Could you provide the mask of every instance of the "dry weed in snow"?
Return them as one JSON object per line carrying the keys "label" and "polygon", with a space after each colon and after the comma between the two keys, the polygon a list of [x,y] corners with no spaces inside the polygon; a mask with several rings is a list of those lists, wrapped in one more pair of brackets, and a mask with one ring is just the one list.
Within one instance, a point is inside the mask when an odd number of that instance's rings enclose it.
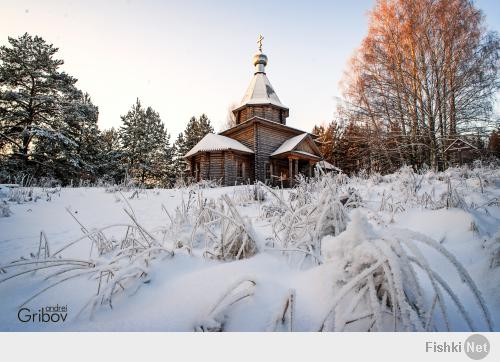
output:
{"label": "dry weed in snow", "polygon": [[[479,290],[468,273],[458,260],[439,243],[424,235],[406,230],[391,230],[390,234],[376,233],[365,217],[359,213],[354,213],[352,220],[345,232],[337,237],[326,237],[323,243],[325,258],[331,262],[342,266],[343,272],[335,282],[338,288],[330,309],[320,328],[323,331],[342,331],[351,324],[356,324],[355,330],[380,331],[423,331],[450,330],[449,313],[450,303],[455,305],[471,331],[477,330],[475,322],[446,280],[433,269],[418,248],[419,243],[431,248],[444,257],[454,268],[460,279],[468,288],[481,310],[489,330],[493,330],[493,323],[487,306]],[[431,295],[426,298],[418,271],[422,272],[431,284]],[[440,318],[439,323],[437,319],[438,313]]]}

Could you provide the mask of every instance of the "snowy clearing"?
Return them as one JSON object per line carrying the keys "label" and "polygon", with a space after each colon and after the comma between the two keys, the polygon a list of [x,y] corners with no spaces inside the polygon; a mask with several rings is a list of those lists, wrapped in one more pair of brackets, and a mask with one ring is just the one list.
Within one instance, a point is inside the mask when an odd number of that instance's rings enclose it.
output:
{"label": "snowy clearing", "polygon": [[[196,185],[182,189],[58,188],[44,189],[0,186],[0,331],[391,331],[500,330],[500,168],[494,167],[453,169],[440,173],[415,173],[407,167],[392,175],[324,175],[289,190],[271,189],[261,184],[218,188]],[[19,320],[19,310],[25,308],[21,320],[45,306],[67,306],[67,320],[44,323],[36,317],[24,322]]]}

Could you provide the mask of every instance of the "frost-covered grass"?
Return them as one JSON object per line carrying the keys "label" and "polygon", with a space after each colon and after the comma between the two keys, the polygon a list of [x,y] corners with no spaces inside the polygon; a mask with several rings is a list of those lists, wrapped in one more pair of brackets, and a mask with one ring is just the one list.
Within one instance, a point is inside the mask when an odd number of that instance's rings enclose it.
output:
{"label": "frost-covered grass", "polygon": [[[100,188],[53,188],[19,187],[0,189],[0,203],[3,215],[0,219],[0,330],[159,330],[182,331],[435,331],[500,330],[500,169],[494,167],[454,168],[441,173],[428,172],[416,173],[407,167],[392,175],[323,175],[311,180],[301,179],[293,190],[274,189],[262,184],[223,188],[207,183],[171,189],[146,190],[123,186]],[[20,306],[36,311],[42,306],[68,305],[68,319],[63,323],[21,323],[16,319]]]}

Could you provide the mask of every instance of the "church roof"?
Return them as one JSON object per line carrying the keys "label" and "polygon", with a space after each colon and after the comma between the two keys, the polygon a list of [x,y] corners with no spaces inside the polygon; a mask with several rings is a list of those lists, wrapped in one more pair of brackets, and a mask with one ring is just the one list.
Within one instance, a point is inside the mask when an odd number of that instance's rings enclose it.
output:
{"label": "church roof", "polygon": [[216,134],[209,133],[194,146],[189,152],[184,155],[184,157],[189,157],[194,155],[199,152],[220,151],[226,150],[230,150],[242,152],[247,153],[254,153],[253,151],[239,142],[231,138],[224,136]]}
{"label": "church roof", "polygon": [[282,108],[288,108],[283,105],[278,97],[265,73],[255,73],[245,94],[240,104],[237,109],[247,105],[257,105],[270,104]]}
{"label": "church roof", "polygon": [[260,51],[253,56],[253,64],[255,67],[255,73],[240,104],[234,111],[236,111],[248,105],[265,105],[270,104],[288,111],[288,108],[282,104],[266,75],[265,68],[267,64],[267,56]]}
{"label": "church roof", "polygon": [[298,144],[308,135],[307,133],[303,133],[303,134],[298,135],[291,138],[283,142],[283,144],[271,154],[271,156],[275,156],[283,153],[293,151]]}

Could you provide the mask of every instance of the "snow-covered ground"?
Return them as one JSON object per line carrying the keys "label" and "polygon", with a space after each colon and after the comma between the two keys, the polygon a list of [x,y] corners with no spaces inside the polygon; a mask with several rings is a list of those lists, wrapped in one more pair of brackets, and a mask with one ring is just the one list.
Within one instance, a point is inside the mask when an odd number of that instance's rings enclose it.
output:
{"label": "snow-covered ground", "polygon": [[[443,173],[414,173],[408,168],[387,176],[373,175],[348,178],[344,175],[320,177],[312,182],[302,182],[293,190],[270,189],[261,185],[209,188],[197,186],[181,189],[142,190],[111,188],[91,188],[33,189],[0,187],[0,331],[75,331],[177,331],[212,330],[235,331],[402,330],[500,330],[500,169],[493,167],[473,169],[451,169]],[[44,322],[30,315],[45,306],[67,306],[65,322]]]}

